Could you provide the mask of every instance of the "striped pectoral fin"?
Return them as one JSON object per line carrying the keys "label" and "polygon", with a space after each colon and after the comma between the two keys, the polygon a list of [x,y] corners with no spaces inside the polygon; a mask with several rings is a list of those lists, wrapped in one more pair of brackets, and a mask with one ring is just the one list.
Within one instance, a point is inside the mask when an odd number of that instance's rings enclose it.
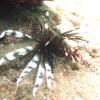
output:
{"label": "striped pectoral fin", "polygon": [[33,96],[35,96],[35,95],[37,91],[37,90],[41,84],[42,84],[45,73],[45,69],[43,64],[41,63],[40,63],[37,75],[34,88],[33,89]]}
{"label": "striped pectoral fin", "polygon": [[5,58],[1,58],[0,61],[0,65],[1,65],[6,62],[6,59]]}
{"label": "striped pectoral fin", "polygon": [[3,31],[0,35],[0,38],[2,38],[6,36],[6,35],[9,36],[11,35],[17,38],[21,38],[26,37],[31,39],[32,37],[30,35],[22,33],[22,32],[11,30],[5,30],[7,31]]}
{"label": "striped pectoral fin", "polygon": [[49,89],[52,89],[52,86],[54,82],[54,77],[52,73],[51,67],[46,61],[45,65],[46,71],[47,85]]}
{"label": "striped pectoral fin", "polygon": [[0,33],[0,39],[4,37],[8,34],[9,36],[12,32],[13,34],[13,30],[5,30],[7,31],[2,31],[4,32]]}
{"label": "striped pectoral fin", "polygon": [[18,49],[11,52],[10,52],[4,56],[4,57],[0,59],[0,65],[4,64],[6,61],[11,61],[17,59],[19,57],[26,55],[28,52],[33,51],[33,47],[29,46],[26,46],[28,47]]}
{"label": "striped pectoral fin", "polygon": [[37,67],[37,63],[39,62],[39,58],[38,55],[35,55],[32,60],[28,63],[26,67],[22,72],[19,77],[17,81],[17,86],[18,86],[20,82],[21,82],[23,77],[28,74],[31,70]]}

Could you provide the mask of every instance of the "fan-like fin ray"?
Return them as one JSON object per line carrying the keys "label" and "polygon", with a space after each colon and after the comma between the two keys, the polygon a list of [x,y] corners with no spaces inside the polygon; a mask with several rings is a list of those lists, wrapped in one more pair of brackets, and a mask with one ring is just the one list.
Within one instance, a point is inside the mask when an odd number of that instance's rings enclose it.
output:
{"label": "fan-like fin ray", "polygon": [[46,74],[47,81],[47,85],[49,89],[52,89],[52,85],[53,83],[54,77],[52,73],[51,66],[46,62],[45,61]]}
{"label": "fan-like fin ray", "polygon": [[40,62],[39,67],[36,79],[35,84],[33,90],[33,96],[35,96],[35,95],[37,91],[37,90],[41,84],[42,84],[45,73],[45,70],[44,65],[45,64],[41,63]]}
{"label": "fan-like fin ray", "polygon": [[27,65],[20,75],[17,81],[17,85],[19,85],[19,84],[22,80],[23,77],[28,74],[31,70],[36,68],[37,66],[38,61],[39,63],[39,59],[38,55],[35,55],[33,58]]}
{"label": "fan-like fin ray", "polygon": [[79,57],[78,56],[77,51],[73,50],[75,49],[73,48],[66,42],[64,43],[65,53],[66,57],[70,60],[72,60],[79,61]]}

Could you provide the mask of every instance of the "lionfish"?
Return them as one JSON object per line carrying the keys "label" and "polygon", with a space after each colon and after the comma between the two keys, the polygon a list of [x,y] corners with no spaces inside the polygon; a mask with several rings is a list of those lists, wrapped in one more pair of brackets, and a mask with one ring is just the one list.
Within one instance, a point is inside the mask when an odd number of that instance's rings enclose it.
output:
{"label": "lionfish", "polygon": [[[5,38],[5,36],[10,36],[10,35],[16,38],[25,38],[30,39],[37,42],[37,45],[34,47],[31,45],[24,48],[21,48],[10,52],[0,59],[0,65],[2,65],[6,62],[11,61],[26,55],[31,52],[33,57],[26,66],[24,70],[22,72],[17,80],[17,86],[21,82],[23,77],[27,75],[33,69],[38,68],[37,76],[36,77],[35,84],[33,90],[33,95],[34,97],[36,93],[39,86],[42,84],[44,76],[46,75],[46,79],[48,88],[51,89],[52,89],[52,84],[54,84],[54,78],[53,73],[54,65],[53,63],[55,55],[57,57],[64,58],[69,61],[79,61],[79,55],[78,50],[71,46],[68,41],[70,40],[75,41],[85,40],[80,36],[78,36],[78,33],[73,33],[77,28],[73,30],[69,30],[69,31],[63,33],[57,28],[54,20],[49,16],[51,16],[51,12],[49,10],[45,9],[45,10],[39,8],[35,8],[37,9],[35,13],[36,15],[34,19],[38,24],[39,25],[33,24],[32,30],[30,34],[26,34],[18,31],[12,30],[6,30],[2,32],[1,31],[0,38],[1,39]],[[42,0],[38,0],[36,1],[40,1]],[[32,0],[35,1],[37,0]],[[39,11],[40,13],[37,12]],[[24,1],[26,0],[22,0]]]}

